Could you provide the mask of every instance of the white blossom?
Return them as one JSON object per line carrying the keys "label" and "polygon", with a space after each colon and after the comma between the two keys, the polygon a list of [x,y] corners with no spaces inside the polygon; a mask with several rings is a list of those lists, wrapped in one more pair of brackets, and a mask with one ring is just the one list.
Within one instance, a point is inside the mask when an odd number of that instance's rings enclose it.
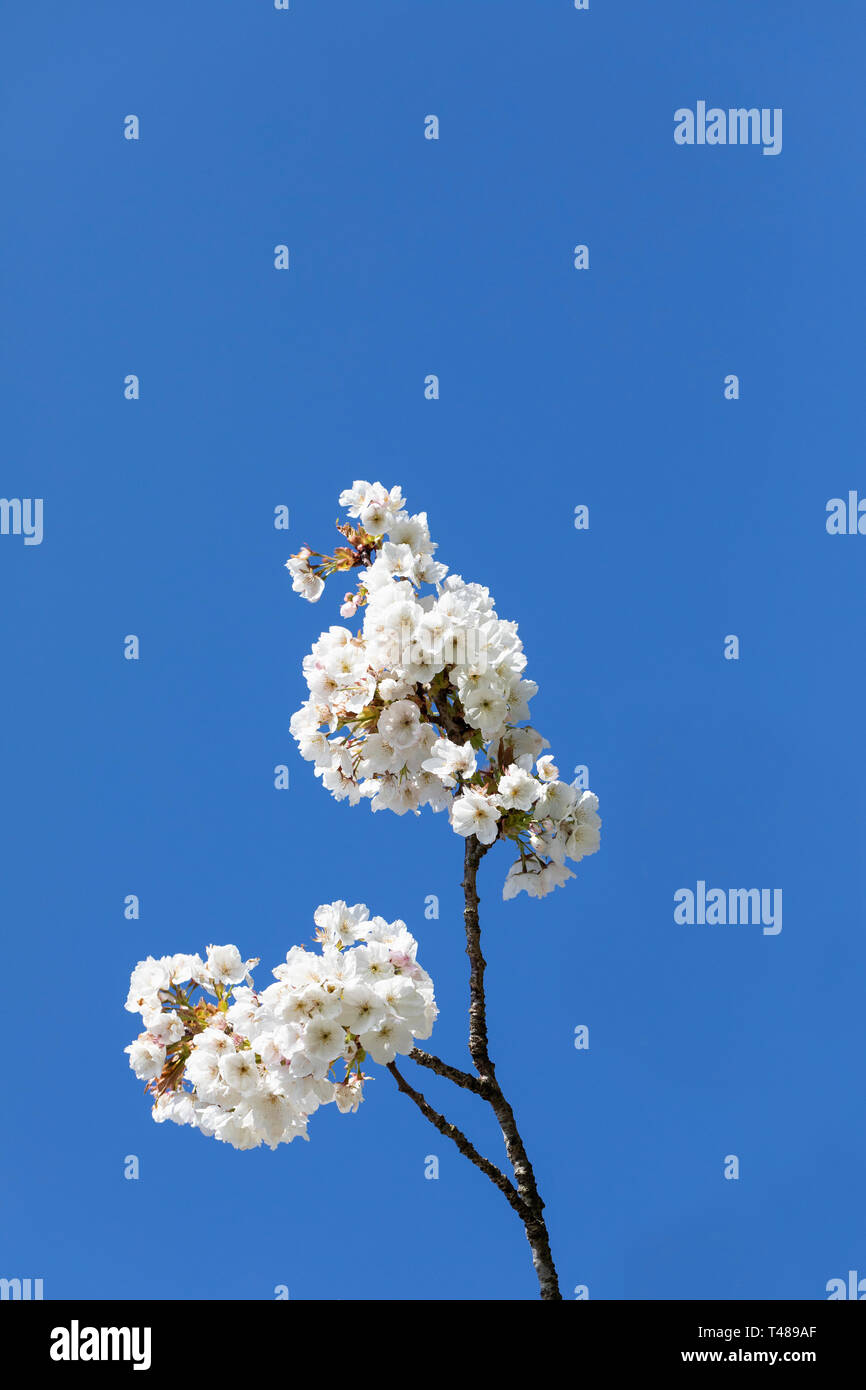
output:
{"label": "white blossom", "polygon": [[566,859],[579,860],[598,849],[600,824],[595,796],[562,783],[546,739],[527,722],[538,687],[525,673],[527,662],[516,623],[498,617],[490,590],[449,571],[435,557],[426,512],[409,513],[401,489],[359,479],[339,495],[351,521],[339,527],[347,543],[329,557],[303,549],[287,563],[296,589],[315,601],[328,574],[358,572],[358,588],[344,593],[340,616],[360,619],[359,629],[333,625],[320,635],[302,664],[309,696],[289,724],[302,758],[314,764],[314,774],[336,800],[398,814],[448,810],[453,831],[464,837],[475,835],[485,847],[500,839],[512,841],[521,853],[519,881],[512,870],[502,895],[507,899],[522,890],[539,897],[573,875],[562,871]]}
{"label": "white blossom", "polygon": [[465,791],[452,803],[452,826],[457,833],[465,837],[475,835],[482,844],[491,845],[497,836],[497,822],[502,814],[492,799],[479,792],[473,791]]}
{"label": "white blossom", "polygon": [[123,1050],[130,1056],[130,1067],[134,1072],[137,1078],[141,1080],[150,1080],[159,1075],[165,1063],[166,1051],[165,1047],[148,1035],[144,1035]]}
{"label": "white blossom", "polygon": [[262,991],[241,983],[257,961],[244,959],[235,945],[210,946],[206,966],[199,956],[148,958],[133,970],[129,998],[145,1029],[126,1049],[132,1070],[154,1096],[153,1119],[190,1126],[239,1149],[279,1145],[307,1135],[308,1118],[323,1104],[334,1101],[342,1114],[355,1113],[364,1095],[363,1057],[385,1064],[429,1036],[437,1014],[432,979],[417,963],[417,943],[402,921],[371,917],[367,906],[337,901],[321,905],[315,912],[319,952],[294,945],[273,972],[275,982]]}

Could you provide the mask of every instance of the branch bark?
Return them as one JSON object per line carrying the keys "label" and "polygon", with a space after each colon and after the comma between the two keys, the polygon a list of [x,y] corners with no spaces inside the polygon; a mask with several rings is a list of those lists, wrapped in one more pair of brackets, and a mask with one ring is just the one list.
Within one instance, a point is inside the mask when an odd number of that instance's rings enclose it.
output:
{"label": "branch bark", "polygon": [[394,1077],[401,1092],[410,1097],[429,1121],[444,1135],[453,1141],[459,1150],[499,1188],[524,1222],[532,1215],[508,1178],[492,1163],[481,1155],[462,1132],[429,1105],[424,1096],[407,1083],[394,1062],[387,1064],[387,1068]]}
{"label": "branch bark", "polygon": [[463,883],[465,906],[466,952],[470,962],[469,1050],[481,1084],[482,1094],[492,1107],[499,1123],[518,1193],[526,1211],[523,1222],[543,1300],[562,1299],[543,1212],[545,1206],[539,1194],[536,1179],[512,1110],[496,1077],[494,1065],[489,1055],[484,980],[485,962],[482,951],[477,884],[477,870],[486,848],[473,836],[466,838]]}
{"label": "branch bark", "polygon": [[410,1098],[438,1131],[454,1142],[458,1149],[501,1190],[523,1223],[543,1300],[562,1300],[544,1216],[544,1204],[512,1109],[499,1084],[489,1052],[484,981],[486,963],[482,952],[477,885],[478,865],[488,849],[473,836],[466,839],[463,883],[465,906],[466,951],[470,964],[469,1049],[477,1077],[453,1067],[415,1047],[409,1055],[413,1060],[454,1083],[477,1094],[490,1104],[498,1121],[514,1176],[514,1185],[495,1165],[480,1154],[462,1132],[429,1104],[423,1095],[407,1082],[394,1063],[387,1064],[400,1090]]}
{"label": "branch bark", "polygon": [[477,1094],[482,1094],[484,1089],[482,1083],[477,1077],[453,1067],[436,1057],[415,1047],[408,1055],[411,1059],[433,1071],[437,1074],[450,1080],[460,1087],[470,1090]]}

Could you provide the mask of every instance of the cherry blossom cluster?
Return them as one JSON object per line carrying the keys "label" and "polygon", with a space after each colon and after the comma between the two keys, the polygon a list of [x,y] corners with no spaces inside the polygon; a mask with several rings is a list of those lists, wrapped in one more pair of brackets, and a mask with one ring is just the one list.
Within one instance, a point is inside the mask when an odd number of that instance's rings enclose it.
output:
{"label": "cherry blossom cluster", "polygon": [[306,1135],[308,1118],[324,1103],[335,1102],[340,1113],[355,1112],[363,1097],[365,1059],[385,1065],[430,1035],[437,1014],[432,981],[416,960],[417,943],[403,922],[370,917],[367,906],[336,901],[316,909],[318,952],[296,945],[273,973],[276,982],[256,992],[250,972],[259,960],[243,960],[236,945],[210,946],[206,955],[177,955],[140,961],[132,973],[126,1009],[141,1015],[145,1030],[126,1048],[131,1068],[154,1098],[153,1119],[188,1124],[239,1149],[278,1145]]}
{"label": "cherry blossom cluster", "polygon": [[290,720],[300,753],[335,798],[354,804],[368,798],[374,811],[448,811],[454,832],[489,845],[498,839],[515,842],[520,856],[507,875],[502,895],[508,900],[522,890],[538,898],[575,876],[564,861],[576,862],[599,849],[600,825],[595,794],[561,780],[545,740],[529,723],[529,703],[539,687],[524,676],[526,661],[516,624],[497,617],[491,592],[477,583],[467,583],[436,559],[425,513],[409,514],[400,488],[357,481],[339,497],[351,520],[337,528],[347,541],[330,556],[305,547],[287,562],[294,590],[313,603],[321,597],[328,576],[359,570],[356,588],[345,593],[340,613],[347,620],[362,612],[360,631],[333,625],[319,637],[302,665],[310,696]]}

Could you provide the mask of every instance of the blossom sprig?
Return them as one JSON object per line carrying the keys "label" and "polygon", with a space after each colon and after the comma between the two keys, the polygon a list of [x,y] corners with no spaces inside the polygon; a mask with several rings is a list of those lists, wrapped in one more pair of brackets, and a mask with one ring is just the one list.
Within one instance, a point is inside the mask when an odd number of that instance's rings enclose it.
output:
{"label": "blossom sprig", "polygon": [[335,1102],[340,1113],[355,1112],[363,1099],[365,1059],[386,1065],[430,1035],[437,1013],[432,980],[416,961],[417,943],[403,922],[371,917],[366,906],[338,901],[318,907],[314,916],[319,953],[295,945],[273,973],[276,983],[256,992],[250,972],[259,960],[243,961],[236,945],[210,946],[204,961],[198,954],[146,958],[133,969],[126,1009],[141,1015],[145,1030],[126,1049],[132,1070],[154,1098],[153,1120],[188,1124],[239,1149],[283,1144],[306,1135],[308,1119],[323,1104]]}
{"label": "blossom sprig", "polygon": [[448,811],[453,831],[488,846],[501,839],[515,843],[519,856],[506,877],[502,896],[508,900],[522,890],[538,898],[575,876],[564,861],[576,862],[599,849],[601,825],[593,792],[562,781],[544,739],[529,723],[529,703],[539,688],[523,675],[527,662],[515,623],[498,618],[488,589],[465,581],[437,560],[425,513],[409,514],[400,488],[357,480],[339,499],[356,525],[338,527],[350,544],[328,557],[305,548],[287,562],[296,592],[316,603],[330,574],[360,568],[357,591],[346,593],[340,611],[344,618],[365,610],[359,632],[333,625],[318,638],[302,666],[310,694],[289,725],[300,752],[335,798],[354,804],[368,798],[374,811]]}
{"label": "blossom sprig", "polygon": [[[370,535],[363,529],[337,523],[337,528],[346,538],[349,544],[337,548],[333,554],[326,554],[304,546],[297,555],[290,557],[285,566],[292,576],[294,590],[311,602],[316,602],[323,592],[325,579],[336,573],[349,571],[370,564],[382,538]],[[347,592],[341,612],[344,616],[352,616],[366,599],[362,588],[357,594]]]}

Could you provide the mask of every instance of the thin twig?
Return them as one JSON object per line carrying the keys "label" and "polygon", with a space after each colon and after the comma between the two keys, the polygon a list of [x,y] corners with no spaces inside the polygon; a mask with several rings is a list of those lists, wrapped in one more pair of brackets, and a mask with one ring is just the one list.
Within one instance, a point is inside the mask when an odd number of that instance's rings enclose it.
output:
{"label": "thin twig", "polygon": [[460,1130],[432,1108],[421,1093],[416,1090],[405,1080],[393,1061],[386,1066],[394,1077],[401,1092],[410,1097],[429,1121],[444,1135],[453,1141],[459,1150],[499,1188],[524,1223],[531,1218],[531,1214],[511,1182],[496,1166],[482,1156]]}
{"label": "thin twig", "polygon": [[480,1079],[468,1073],[453,1067],[436,1057],[421,1050],[416,1047],[408,1054],[410,1059],[431,1070],[437,1074],[450,1080],[459,1086],[472,1091],[483,1096],[485,1088]]}

